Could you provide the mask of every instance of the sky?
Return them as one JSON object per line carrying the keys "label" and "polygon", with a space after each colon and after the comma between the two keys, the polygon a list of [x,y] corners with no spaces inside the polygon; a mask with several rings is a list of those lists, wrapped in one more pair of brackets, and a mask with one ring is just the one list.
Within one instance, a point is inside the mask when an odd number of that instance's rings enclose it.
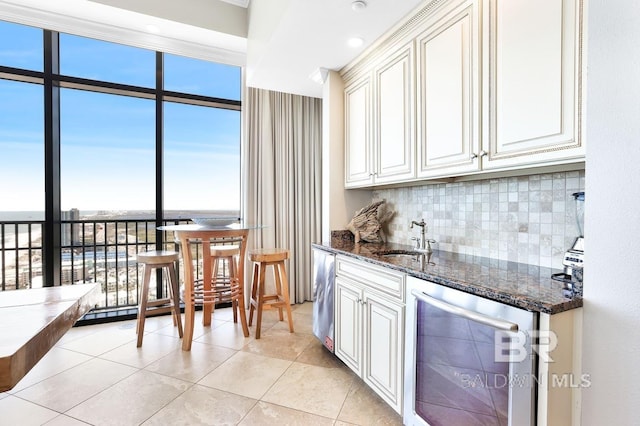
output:
{"label": "sky", "polygon": [[[61,113],[61,205],[63,210],[77,208],[81,211],[106,210],[155,210],[155,101],[151,100],[63,88],[60,95]],[[240,209],[240,112],[164,102],[164,177],[166,210],[207,210]],[[38,211],[44,209],[44,98],[42,85],[0,79],[0,211]],[[60,38],[60,73],[65,75],[152,88],[155,84],[155,52],[63,34]],[[165,54],[165,90],[240,100],[241,68]],[[0,65],[39,71],[43,69],[41,30],[0,21]]]}

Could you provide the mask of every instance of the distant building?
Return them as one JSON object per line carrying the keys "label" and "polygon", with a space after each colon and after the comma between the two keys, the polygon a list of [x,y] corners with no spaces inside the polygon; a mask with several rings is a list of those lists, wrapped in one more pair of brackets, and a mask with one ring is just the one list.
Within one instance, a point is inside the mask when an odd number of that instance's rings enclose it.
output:
{"label": "distant building", "polygon": [[[61,229],[61,246],[73,246],[82,245],[80,239],[80,228],[81,224],[77,223],[69,224],[71,223],[63,223]],[[63,222],[68,221],[78,221],[80,218],[79,210],[76,208],[72,209],[68,211],[61,211],[61,219]]]}

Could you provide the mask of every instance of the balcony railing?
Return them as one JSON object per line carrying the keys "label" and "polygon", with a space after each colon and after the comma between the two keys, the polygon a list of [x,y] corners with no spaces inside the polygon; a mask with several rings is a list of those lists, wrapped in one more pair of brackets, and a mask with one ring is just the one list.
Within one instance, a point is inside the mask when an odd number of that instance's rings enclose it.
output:
{"label": "balcony railing", "polygon": [[[143,277],[142,265],[137,265],[136,256],[138,252],[156,249],[156,220],[101,219],[97,220],[84,220],[62,220],[61,231],[61,251],[59,284],[70,285],[77,283],[100,283],[102,291],[100,301],[95,308],[99,310],[113,310],[131,308],[138,305],[139,291]],[[44,221],[0,221],[0,290],[5,291],[17,289],[43,287],[43,249],[42,238],[44,226]],[[162,232],[163,250],[179,250],[178,245],[171,232]],[[202,267],[202,254],[200,245],[193,245],[192,249],[196,260],[196,274],[200,274]],[[150,289],[151,296],[166,294],[166,282],[151,283]],[[189,219],[166,219],[163,224],[189,223]],[[183,282],[183,264],[178,264],[179,282]],[[152,273],[152,280],[156,280],[160,275]]]}

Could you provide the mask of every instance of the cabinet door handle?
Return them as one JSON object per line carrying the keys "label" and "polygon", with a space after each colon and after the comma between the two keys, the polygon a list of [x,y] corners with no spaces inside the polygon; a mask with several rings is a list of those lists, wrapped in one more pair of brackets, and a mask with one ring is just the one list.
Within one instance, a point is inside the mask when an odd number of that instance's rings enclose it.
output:
{"label": "cabinet door handle", "polygon": [[479,154],[473,153],[472,154],[470,157],[471,160],[473,160],[480,157],[484,157],[488,155],[488,152],[484,151],[486,150],[481,150]]}

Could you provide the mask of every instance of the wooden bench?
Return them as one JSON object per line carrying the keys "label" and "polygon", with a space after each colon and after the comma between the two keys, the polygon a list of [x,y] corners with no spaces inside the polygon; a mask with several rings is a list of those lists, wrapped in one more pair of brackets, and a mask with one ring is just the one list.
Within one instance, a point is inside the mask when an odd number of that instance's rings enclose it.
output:
{"label": "wooden bench", "polygon": [[71,285],[22,290],[11,290],[0,292],[0,392],[12,389],[75,323],[79,319],[94,306],[99,293],[99,284],[78,284]]}

